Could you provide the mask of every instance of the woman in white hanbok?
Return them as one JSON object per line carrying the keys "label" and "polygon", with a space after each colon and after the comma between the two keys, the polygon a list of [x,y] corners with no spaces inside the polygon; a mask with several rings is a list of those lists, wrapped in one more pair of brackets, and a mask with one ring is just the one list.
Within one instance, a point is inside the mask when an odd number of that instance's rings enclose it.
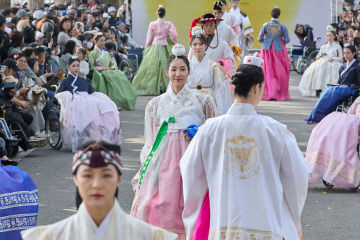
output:
{"label": "woman in white hanbok", "polygon": [[339,76],[339,70],[342,64],[343,59],[343,55],[341,47],[335,40],[337,35],[333,29],[328,27],[326,36],[328,43],[325,45],[321,46],[320,50],[316,58],[317,60],[308,67],[304,73],[301,79],[299,86],[300,93],[304,96],[315,96],[319,94],[328,84],[337,84]]}
{"label": "woman in white hanbok", "polygon": [[[255,57],[244,57],[245,64],[241,64],[232,78],[232,82],[235,87],[235,100],[227,114],[207,121],[199,130],[180,161],[180,166],[183,183],[184,205],[183,217],[188,240],[201,239],[246,239],[297,240],[301,239],[301,214],[306,200],[308,181],[308,169],[303,155],[298,146],[294,135],[282,124],[269,117],[257,114],[255,108],[261,100],[264,89],[264,77],[261,67],[263,60]],[[207,205],[203,201],[208,191]]]}
{"label": "woman in white hanbok", "polygon": [[182,217],[183,206],[182,183],[180,172],[179,163],[182,156],[188,146],[191,135],[184,133],[195,125],[200,125],[204,123],[206,119],[214,117],[215,113],[214,104],[212,98],[208,95],[196,92],[192,92],[185,84],[189,73],[189,63],[185,55],[185,48],[179,52],[175,51],[182,45],[173,47],[173,55],[169,60],[167,73],[170,79],[170,83],[167,92],[151,100],[148,104],[145,111],[145,143],[140,156],[142,166],[132,182],[136,193],[133,203],[131,214],[132,215],[151,224],[168,230],[178,234],[178,239],[181,240],[185,239],[185,229]]}
{"label": "woman in white hanbok", "polygon": [[[207,57],[211,60],[218,62],[225,70],[229,77],[231,76],[235,67],[235,61],[233,52],[227,43],[220,37],[217,29],[217,25],[222,19],[216,19],[213,14],[205,14],[200,18],[194,19],[194,20],[191,26],[191,31],[195,27],[197,23],[201,23],[205,38],[207,43],[206,50]],[[193,52],[191,48],[188,55],[190,61],[193,57]],[[190,33],[190,40],[192,36]]]}
{"label": "woman in white hanbok", "polygon": [[206,40],[200,27],[194,27],[192,30],[192,37],[190,43],[194,56],[190,61],[190,68],[191,70],[187,80],[187,84],[192,91],[196,91],[210,95],[213,98],[216,105],[216,110],[217,114],[221,115],[226,113],[232,103],[232,98],[230,90],[230,85],[226,73],[222,67],[216,62],[208,58],[205,52],[206,44]]}
{"label": "woman in white hanbok", "polygon": [[44,226],[40,226],[21,232],[23,240],[113,240],[122,238],[129,240],[176,240],[176,234],[171,233],[159,228],[155,227],[128,215],[122,210],[116,197],[116,193],[121,182],[121,171],[122,165],[120,159],[120,145],[113,145],[103,142],[87,143],[81,150],[74,155],[72,167],[73,178],[78,191],[78,196],[82,202],[77,213],[63,220],[53,224]]}

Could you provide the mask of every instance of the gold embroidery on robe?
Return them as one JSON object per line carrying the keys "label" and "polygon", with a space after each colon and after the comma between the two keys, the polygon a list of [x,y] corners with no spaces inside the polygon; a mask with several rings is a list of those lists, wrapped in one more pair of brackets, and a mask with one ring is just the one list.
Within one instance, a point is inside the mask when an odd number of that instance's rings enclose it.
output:
{"label": "gold embroidery on robe", "polygon": [[306,159],[308,163],[312,165],[316,164],[321,166],[327,169],[327,170],[340,177],[351,184],[355,184],[356,179],[357,175],[355,171],[346,167],[344,163],[341,163],[332,157],[320,152],[312,152],[308,158]]}
{"label": "gold embroidery on robe", "polygon": [[153,240],[162,240],[166,239],[164,237],[164,231],[162,229],[155,227],[154,229]]}
{"label": "gold embroidery on robe", "polygon": [[283,237],[270,231],[265,231],[261,230],[244,228],[240,227],[222,227],[217,230],[209,233],[209,240],[283,240]]}
{"label": "gold embroidery on robe", "polygon": [[247,179],[252,177],[258,174],[260,169],[261,150],[260,149],[253,138],[247,138],[243,136],[239,136],[234,138],[225,140],[225,143],[223,161],[223,165],[225,170],[228,175],[242,179]]}
{"label": "gold embroidery on robe", "polygon": [[280,25],[271,23],[272,24],[269,24],[266,31],[267,31],[266,34],[270,36],[274,36],[272,37],[280,35],[281,29]]}

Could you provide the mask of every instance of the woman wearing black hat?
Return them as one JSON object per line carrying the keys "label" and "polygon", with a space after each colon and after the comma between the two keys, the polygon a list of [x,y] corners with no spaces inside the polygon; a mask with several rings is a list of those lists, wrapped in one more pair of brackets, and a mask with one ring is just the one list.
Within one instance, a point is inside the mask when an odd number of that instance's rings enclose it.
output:
{"label": "woman wearing black hat", "polygon": [[112,145],[104,142],[92,142],[84,145],[81,150],[74,155],[72,167],[73,179],[77,189],[79,199],[82,201],[77,213],[70,217],[54,224],[45,226],[41,226],[21,232],[24,240],[36,239],[41,240],[58,240],[56,239],[69,240],[77,239],[110,240],[117,239],[121,236],[129,240],[160,240],[164,239],[171,240],[176,240],[176,235],[156,227],[150,225],[126,214],[121,208],[116,196],[116,192],[121,183],[122,167],[120,156],[120,146],[116,145]]}

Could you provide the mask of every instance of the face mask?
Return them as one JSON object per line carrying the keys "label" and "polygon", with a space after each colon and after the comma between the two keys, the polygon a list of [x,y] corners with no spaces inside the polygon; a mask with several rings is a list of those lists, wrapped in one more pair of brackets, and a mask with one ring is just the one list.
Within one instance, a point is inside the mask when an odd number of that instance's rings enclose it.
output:
{"label": "face mask", "polygon": [[9,23],[13,20],[11,19],[13,18],[9,17],[7,19],[6,17],[6,22]]}
{"label": "face mask", "polygon": [[92,42],[87,42],[86,45],[87,49],[92,49],[93,45],[94,46]]}

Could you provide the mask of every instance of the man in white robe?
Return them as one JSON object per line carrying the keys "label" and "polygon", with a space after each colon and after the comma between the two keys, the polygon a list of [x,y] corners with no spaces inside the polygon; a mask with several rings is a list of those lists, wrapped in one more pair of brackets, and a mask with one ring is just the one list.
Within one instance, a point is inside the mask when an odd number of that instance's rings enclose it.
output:
{"label": "man in white robe", "polygon": [[194,228],[205,196],[209,190],[210,214],[210,224],[209,239],[255,239],[298,240],[301,233],[301,223],[300,218],[307,194],[308,178],[308,170],[303,155],[299,149],[294,135],[288,130],[286,126],[268,117],[258,115],[252,105],[243,103],[233,104],[226,115],[210,119],[201,127],[189,146],[180,163],[183,182],[184,204],[183,218],[187,234],[187,240],[191,239],[194,232]]}

